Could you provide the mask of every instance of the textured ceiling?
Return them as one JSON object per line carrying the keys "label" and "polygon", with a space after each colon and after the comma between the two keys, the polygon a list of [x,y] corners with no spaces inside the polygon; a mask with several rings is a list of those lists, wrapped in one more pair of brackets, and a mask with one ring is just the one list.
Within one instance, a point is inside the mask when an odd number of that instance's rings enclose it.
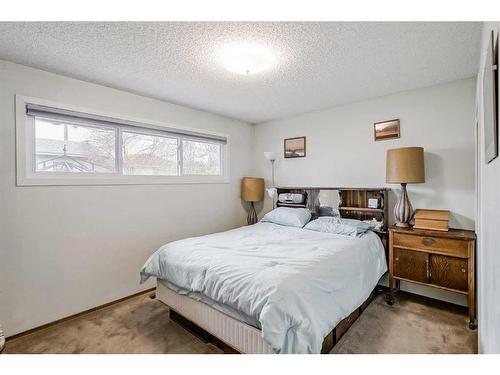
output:
{"label": "textured ceiling", "polygon": [[[254,123],[338,105],[409,89],[427,86],[476,75],[479,53],[480,23],[370,23],[366,22],[346,23],[333,22],[323,23],[268,23],[178,22],[144,23],[135,22],[61,23],[18,23],[0,22],[0,59],[6,60],[180,104],[213,112]],[[226,72],[217,53],[225,44],[238,41],[249,41],[264,44],[274,51],[278,61],[276,67],[260,74],[244,76]]]}

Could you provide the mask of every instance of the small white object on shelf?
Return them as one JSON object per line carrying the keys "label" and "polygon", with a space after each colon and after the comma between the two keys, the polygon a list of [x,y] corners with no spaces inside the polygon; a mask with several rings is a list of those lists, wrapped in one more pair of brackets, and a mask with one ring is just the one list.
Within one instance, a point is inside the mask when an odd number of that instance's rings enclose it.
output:
{"label": "small white object on shelf", "polygon": [[305,198],[304,194],[294,193],[281,193],[280,195],[279,193],[278,201],[281,203],[287,203],[300,204],[304,203],[305,199]]}
{"label": "small white object on shelf", "polygon": [[379,202],[377,198],[369,198],[368,201],[368,208],[378,208]]}

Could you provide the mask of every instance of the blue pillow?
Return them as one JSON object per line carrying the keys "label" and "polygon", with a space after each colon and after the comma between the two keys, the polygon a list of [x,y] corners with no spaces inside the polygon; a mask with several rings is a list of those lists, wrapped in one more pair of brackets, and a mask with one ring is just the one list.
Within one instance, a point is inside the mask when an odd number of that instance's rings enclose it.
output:
{"label": "blue pillow", "polygon": [[261,220],[261,222],[269,222],[285,226],[289,226],[302,228],[306,224],[311,220],[311,214],[309,210],[305,208],[279,207],[267,213]]}
{"label": "blue pillow", "polygon": [[355,237],[366,232],[371,229],[371,225],[367,223],[358,220],[352,219],[348,219],[336,217],[319,217],[319,218],[308,223],[304,228],[305,229],[322,232],[331,233],[350,236]]}

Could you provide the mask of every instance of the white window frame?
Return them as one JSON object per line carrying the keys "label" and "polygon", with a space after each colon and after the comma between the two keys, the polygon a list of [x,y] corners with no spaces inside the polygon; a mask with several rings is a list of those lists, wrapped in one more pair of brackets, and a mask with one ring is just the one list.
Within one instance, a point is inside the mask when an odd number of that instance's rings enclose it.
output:
{"label": "white window frame", "polygon": [[[104,112],[22,95],[16,95],[16,176],[17,186],[81,185],[140,185],[173,184],[230,183],[229,162],[230,136],[226,134],[168,124],[160,122]],[[145,175],[126,175],[115,173],[75,173],[53,172],[35,172],[35,150],[34,121],[29,121],[30,117],[26,115],[26,104],[33,104],[71,111],[91,114],[141,124],[137,129],[138,133],[145,129],[159,135],[164,132],[174,129],[179,132],[193,133],[226,138],[226,143],[221,143],[221,175],[189,175],[167,176]],[[182,138],[179,138],[178,159],[178,168],[182,168]],[[122,152],[118,144],[115,152]],[[117,139],[121,141],[121,137],[118,135]],[[182,136],[190,139],[189,135]],[[115,157],[119,160],[118,153]],[[129,127],[133,131],[133,126]]]}

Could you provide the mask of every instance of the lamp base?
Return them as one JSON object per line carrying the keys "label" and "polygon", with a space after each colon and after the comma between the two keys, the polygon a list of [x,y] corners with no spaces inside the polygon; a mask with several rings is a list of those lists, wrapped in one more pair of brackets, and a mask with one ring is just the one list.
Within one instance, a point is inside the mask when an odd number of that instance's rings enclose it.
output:
{"label": "lamp base", "polygon": [[251,202],[250,207],[248,213],[247,220],[247,224],[250,225],[257,223],[258,217],[257,219],[257,214],[254,206],[254,202]]}
{"label": "lamp base", "polygon": [[396,222],[395,226],[399,227],[406,228],[410,227],[409,222],[413,216],[413,209],[407,194],[406,183],[401,183],[401,194],[399,199],[394,208],[394,215]]}
{"label": "lamp base", "polygon": [[5,345],[5,337],[2,329],[0,325],[0,352],[1,354],[3,350]]}
{"label": "lamp base", "polygon": [[410,224],[401,222],[396,222],[395,225],[397,227],[405,228],[409,228],[411,227]]}

